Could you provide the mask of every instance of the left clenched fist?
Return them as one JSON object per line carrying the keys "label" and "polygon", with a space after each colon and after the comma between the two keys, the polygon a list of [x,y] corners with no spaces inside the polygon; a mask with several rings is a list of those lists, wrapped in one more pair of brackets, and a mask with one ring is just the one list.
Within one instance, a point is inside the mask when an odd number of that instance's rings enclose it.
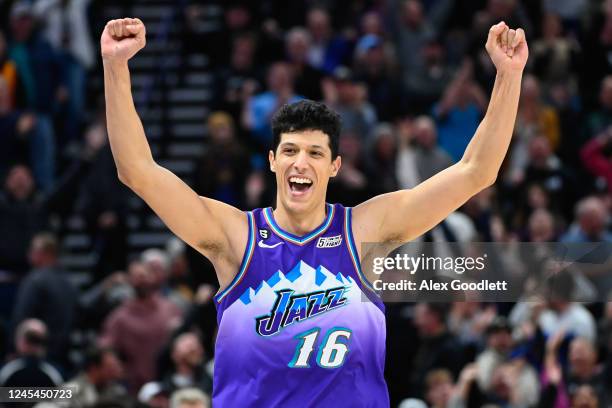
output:
{"label": "left clenched fist", "polygon": [[503,21],[490,28],[486,44],[486,49],[490,56],[498,72],[522,72],[526,64],[528,57],[528,48],[525,36],[524,30],[520,28],[515,30],[509,28]]}

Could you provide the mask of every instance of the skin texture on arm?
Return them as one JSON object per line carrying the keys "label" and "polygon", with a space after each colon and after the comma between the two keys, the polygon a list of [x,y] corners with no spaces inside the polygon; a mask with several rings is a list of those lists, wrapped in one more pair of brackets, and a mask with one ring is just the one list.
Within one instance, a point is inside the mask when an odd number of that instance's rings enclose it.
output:
{"label": "skin texture on arm", "polygon": [[176,235],[211,260],[214,265],[222,288],[228,285],[237,271],[246,245],[248,227],[246,215],[237,209],[215,200],[199,196],[173,173],[155,163],[132,98],[128,60],[145,46],[145,25],[138,19],[110,20],[101,36],[101,47],[103,59],[107,123],[110,145],[117,168],[119,179],[144,200]]}
{"label": "skin texture on arm", "polygon": [[492,27],[487,41],[486,48],[497,69],[497,74],[488,110],[460,161],[410,190],[402,190],[378,196],[356,207],[353,212],[353,231],[358,250],[363,242],[406,242],[418,237],[435,226],[474,195],[494,182],[510,143],[516,117],[520,91],[522,74],[528,55],[528,51],[523,30],[511,30],[502,22]]}

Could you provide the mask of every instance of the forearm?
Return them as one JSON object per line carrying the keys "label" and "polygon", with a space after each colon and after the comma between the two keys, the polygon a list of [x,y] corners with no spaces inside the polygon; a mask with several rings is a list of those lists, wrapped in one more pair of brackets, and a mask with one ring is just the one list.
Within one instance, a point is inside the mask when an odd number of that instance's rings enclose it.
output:
{"label": "forearm", "polygon": [[107,125],[110,145],[120,179],[128,185],[135,182],[137,177],[143,173],[143,169],[154,164],[150,148],[146,138],[142,124],[135,108],[131,92],[130,74],[127,63],[110,63],[104,62],[104,69],[105,95]]}
{"label": "forearm", "polygon": [[485,185],[489,185],[494,182],[508,149],[512,136],[517,113],[521,84],[522,72],[502,73],[498,72],[487,111],[472,140],[469,144],[462,158],[461,162],[470,168],[470,172]]}

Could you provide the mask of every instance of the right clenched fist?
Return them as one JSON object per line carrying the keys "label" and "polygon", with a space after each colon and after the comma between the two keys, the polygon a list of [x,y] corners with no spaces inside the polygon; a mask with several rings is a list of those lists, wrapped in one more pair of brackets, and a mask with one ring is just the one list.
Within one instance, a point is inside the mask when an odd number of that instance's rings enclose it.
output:
{"label": "right clenched fist", "polygon": [[101,36],[101,53],[104,61],[117,62],[123,62],[128,60],[134,56],[137,52],[145,46],[146,42],[146,32],[144,24],[140,19],[134,18],[123,18],[109,21],[106,25]]}

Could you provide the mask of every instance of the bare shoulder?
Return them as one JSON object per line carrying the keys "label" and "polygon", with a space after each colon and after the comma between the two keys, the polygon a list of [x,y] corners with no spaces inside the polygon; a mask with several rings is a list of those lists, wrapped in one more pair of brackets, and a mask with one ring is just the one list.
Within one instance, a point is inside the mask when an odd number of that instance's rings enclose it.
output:
{"label": "bare shoulder", "polygon": [[[223,202],[212,199],[207,197],[199,196],[199,198],[204,205],[208,207],[211,213],[214,214],[217,223],[221,225],[227,236],[227,240],[231,247],[242,242],[246,245],[248,229],[248,220],[247,213]],[[221,249],[221,244],[216,240],[202,239],[197,243],[198,247],[206,248],[213,247],[212,249]]]}
{"label": "bare shoulder", "polygon": [[367,242],[379,242],[400,241],[402,237],[384,233],[387,229],[383,228],[389,215],[393,212],[397,212],[401,211],[400,202],[401,198],[397,191],[376,196],[354,207],[352,211],[352,230],[356,243]]}
{"label": "bare shoulder", "polygon": [[216,270],[221,288],[232,280],[242,260],[243,255],[247,245],[248,237],[248,218],[247,213],[223,202],[212,199],[207,197],[199,196],[200,201],[209,209],[210,213],[214,215],[214,224],[218,224],[224,232],[224,240],[220,241],[207,234],[202,234],[201,239],[196,242],[196,249],[211,260]]}

